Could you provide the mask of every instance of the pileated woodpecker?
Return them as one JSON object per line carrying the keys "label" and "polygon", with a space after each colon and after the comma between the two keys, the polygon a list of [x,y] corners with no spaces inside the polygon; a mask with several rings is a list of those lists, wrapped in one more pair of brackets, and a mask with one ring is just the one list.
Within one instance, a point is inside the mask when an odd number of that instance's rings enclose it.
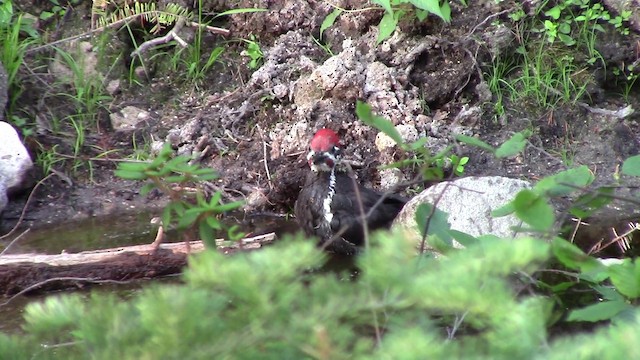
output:
{"label": "pileated woodpecker", "polygon": [[295,204],[295,213],[297,221],[307,235],[319,237],[321,247],[331,252],[350,255],[355,254],[364,242],[364,222],[369,231],[389,227],[407,200],[397,195],[383,195],[371,189],[366,188],[356,182],[340,164],[341,152],[338,135],[332,130],[324,128],[318,131],[311,140],[307,161],[311,169]]}

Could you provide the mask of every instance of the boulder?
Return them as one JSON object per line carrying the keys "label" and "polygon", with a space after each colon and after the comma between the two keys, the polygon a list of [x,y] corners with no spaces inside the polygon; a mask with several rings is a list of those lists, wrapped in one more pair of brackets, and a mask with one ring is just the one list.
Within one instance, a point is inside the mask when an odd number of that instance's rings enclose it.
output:
{"label": "boulder", "polygon": [[5,122],[0,122],[0,190],[3,194],[0,197],[0,206],[2,196],[31,186],[30,175],[33,168],[33,162],[27,150],[21,140],[16,130],[9,124]]}
{"label": "boulder", "polygon": [[[406,234],[420,244],[421,238],[415,219],[415,213],[418,206],[423,203],[437,203],[436,207],[447,214],[451,228],[475,236],[487,234],[492,234],[499,237],[512,238],[517,236],[512,227],[521,225],[521,221],[512,215],[495,218],[490,215],[492,211],[499,208],[514,198],[520,190],[529,188],[533,185],[527,181],[496,176],[489,177],[468,177],[442,182],[427,189],[409,201],[394,222],[393,227],[403,227]],[[462,246],[454,241],[454,246],[458,247]],[[432,251],[431,247],[426,249]]]}

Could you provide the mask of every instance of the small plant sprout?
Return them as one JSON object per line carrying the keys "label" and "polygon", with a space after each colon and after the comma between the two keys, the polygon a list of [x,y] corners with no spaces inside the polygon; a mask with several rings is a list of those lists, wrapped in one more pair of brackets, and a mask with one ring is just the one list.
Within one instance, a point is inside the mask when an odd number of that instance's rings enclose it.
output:
{"label": "small plant sprout", "polygon": [[[203,186],[204,182],[219,178],[214,170],[190,163],[191,159],[187,156],[174,156],[171,147],[167,142],[161,150],[157,157],[151,162],[126,162],[120,163],[115,174],[123,179],[147,181],[139,193],[146,196],[152,189],[157,189],[169,196],[170,202],[164,209],[162,217],[162,224],[166,227],[173,227],[182,232],[186,240],[191,233],[197,230],[201,239],[210,247],[216,248],[214,230],[221,230],[225,227],[220,221],[218,217],[226,212],[239,208],[244,203],[237,201],[223,204],[221,191],[215,192],[208,200],[205,196]],[[228,236],[235,241],[243,236],[233,226],[228,229]]]}

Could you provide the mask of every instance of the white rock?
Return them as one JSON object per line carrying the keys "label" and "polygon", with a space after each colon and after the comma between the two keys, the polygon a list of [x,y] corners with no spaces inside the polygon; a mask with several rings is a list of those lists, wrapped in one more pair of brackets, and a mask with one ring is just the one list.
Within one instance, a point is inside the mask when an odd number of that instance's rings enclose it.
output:
{"label": "white rock", "polygon": [[149,118],[149,113],[146,111],[133,106],[126,106],[118,112],[115,112],[110,115],[111,124],[114,130],[118,131],[127,130],[134,130],[139,123]]}
{"label": "white rock", "polygon": [[[432,204],[437,201],[437,208],[447,213],[451,228],[475,236],[490,234],[505,238],[513,238],[517,236],[511,228],[512,227],[521,225],[521,221],[512,215],[495,218],[490,215],[492,211],[501,207],[513,199],[520,190],[532,187],[531,183],[527,181],[496,176],[491,177],[468,177],[440,183],[425,190],[420,194],[409,201],[394,222],[394,227],[404,227],[408,236],[413,237],[418,244],[421,238],[415,219],[415,211],[420,204],[427,202]],[[461,247],[461,245],[454,242],[454,246]]]}
{"label": "white rock", "polygon": [[364,91],[366,96],[372,93],[383,91],[391,90],[391,75],[390,70],[387,66],[380,62],[374,62],[369,64],[366,70],[366,80],[364,86]]}
{"label": "white rock", "polygon": [[375,144],[378,151],[383,152],[388,149],[394,148],[396,146],[396,142],[390,137],[384,133],[380,132],[376,135]]}
{"label": "white rock", "polygon": [[7,193],[27,187],[30,185],[25,183],[33,167],[33,162],[27,150],[21,141],[16,130],[9,124],[5,122],[0,122],[0,213],[6,205],[7,201]]}

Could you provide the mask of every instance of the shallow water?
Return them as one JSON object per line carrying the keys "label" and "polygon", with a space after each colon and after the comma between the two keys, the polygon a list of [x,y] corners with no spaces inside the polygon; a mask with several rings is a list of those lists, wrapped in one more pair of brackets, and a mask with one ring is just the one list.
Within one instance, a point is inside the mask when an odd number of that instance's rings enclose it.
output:
{"label": "shallow water", "polygon": [[[113,248],[131,245],[149,244],[154,241],[158,228],[149,221],[158,214],[147,212],[145,213],[126,213],[102,217],[95,217],[82,220],[73,220],[62,223],[45,225],[32,228],[21,236],[25,229],[19,230],[11,237],[0,242],[0,251],[16,239],[5,254],[35,253],[40,254],[58,254],[64,251],[71,253],[83,251]],[[170,281],[179,281],[179,276],[158,279],[134,281],[126,284],[105,284],[88,286],[83,290],[53,292],[30,294],[13,298],[8,304],[0,306],[0,332],[9,333],[20,332],[24,322],[23,315],[24,309],[29,303],[42,300],[49,296],[55,296],[59,294],[79,293],[88,295],[92,290],[115,293],[124,298],[130,297],[142,288],[159,282]],[[298,229],[295,223],[282,216],[273,215],[249,216],[239,213],[226,217],[226,224],[239,224],[242,230],[249,235],[257,235],[275,231],[277,234],[292,233]],[[165,242],[182,241],[175,232],[168,231]],[[0,304],[6,302],[10,298],[0,298]],[[216,237],[225,237],[225,233],[218,233]]]}
{"label": "shallow water", "polygon": [[[139,213],[125,213],[101,217],[94,217],[82,220],[72,220],[62,223],[45,225],[32,228],[11,245],[6,254],[36,253],[43,254],[58,254],[64,251],[71,253],[132,245],[149,244],[154,241],[158,227],[151,224],[149,220],[158,215],[150,212]],[[229,225],[238,224],[245,233],[252,235],[264,234],[272,231],[279,234],[295,232],[297,227],[294,222],[282,216],[273,215],[249,216],[239,213],[228,216],[225,221]],[[25,229],[18,231],[11,237],[0,242],[0,249],[6,247],[10,242],[18,237]],[[166,235],[166,242],[180,241],[179,235],[169,230]],[[227,236],[223,231],[215,235],[220,238]]]}

